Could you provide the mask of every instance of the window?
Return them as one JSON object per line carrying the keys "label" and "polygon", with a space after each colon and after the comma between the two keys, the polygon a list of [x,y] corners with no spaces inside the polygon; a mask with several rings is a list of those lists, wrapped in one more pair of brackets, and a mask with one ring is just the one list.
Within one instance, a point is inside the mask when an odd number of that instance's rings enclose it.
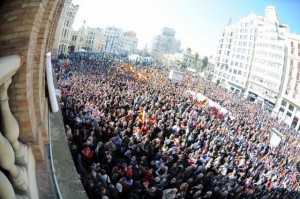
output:
{"label": "window", "polygon": [[297,97],[298,93],[296,92],[294,92],[293,97],[295,100]]}
{"label": "window", "polygon": [[287,103],[286,101],[282,101],[281,106],[286,107]]}
{"label": "window", "polygon": [[[290,66],[293,66],[293,60],[291,58],[290,62]],[[299,67],[299,62],[298,65]]]}
{"label": "window", "polygon": [[288,109],[291,111],[295,110],[294,109],[294,106],[290,105],[289,105]]}
{"label": "window", "polygon": [[288,95],[289,95],[289,90],[287,88],[285,94]]}
{"label": "window", "polygon": [[289,70],[289,77],[292,78],[293,71],[292,68]]}

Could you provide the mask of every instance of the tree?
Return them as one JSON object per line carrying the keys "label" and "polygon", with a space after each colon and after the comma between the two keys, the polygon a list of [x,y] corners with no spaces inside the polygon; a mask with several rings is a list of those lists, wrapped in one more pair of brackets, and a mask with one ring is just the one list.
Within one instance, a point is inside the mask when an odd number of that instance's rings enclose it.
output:
{"label": "tree", "polygon": [[203,71],[207,68],[208,64],[208,57],[205,56],[202,61],[202,71]]}
{"label": "tree", "polygon": [[199,63],[198,65],[199,60],[199,56],[198,52],[195,53],[194,62],[194,68],[198,70],[199,70]]}

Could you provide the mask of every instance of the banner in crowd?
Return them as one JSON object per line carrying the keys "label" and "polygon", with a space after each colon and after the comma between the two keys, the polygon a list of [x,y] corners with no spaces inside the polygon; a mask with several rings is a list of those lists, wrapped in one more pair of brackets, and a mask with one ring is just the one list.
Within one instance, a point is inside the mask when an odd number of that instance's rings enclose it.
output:
{"label": "banner in crowd", "polygon": [[283,136],[279,131],[274,128],[273,127],[270,131],[270,145],[273,147],[278,147],[283,138]]}
{"label": "banner in crowd", "polygon": [[183,82],[185,75],[185,74],[179,71],[171,70],[168,77],[172,82],[176,82],[180,83]]}

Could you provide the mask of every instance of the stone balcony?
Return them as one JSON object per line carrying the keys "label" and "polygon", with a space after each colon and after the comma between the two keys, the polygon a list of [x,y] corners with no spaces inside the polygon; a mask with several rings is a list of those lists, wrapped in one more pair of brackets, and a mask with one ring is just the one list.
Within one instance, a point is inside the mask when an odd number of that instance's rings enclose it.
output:
{"label": "stone balcony", "polygon": [[45,157],[43,161],[37,161],[35,157],[30,143],[23,142],[19,139],[20,127],[17,120],[13,115],[10,109],[9,103],[8,90],[9,86],[12,82],[12,78],[19,69],[21,62],[21,57],[15,56],[0,57],[0,108],[1,112],[0,139],[0,198],[30,198],[34,199],[41,198],[45,199],[62,198],[70,199],[83,198],[87,198],[86,194],[76,170],[73,161],[66,138],[61,111],[54,113],[49,111],[49,106],[45,107],[46,111],[44,113],[48,115],[48,129],[49,143],[44,144]]}

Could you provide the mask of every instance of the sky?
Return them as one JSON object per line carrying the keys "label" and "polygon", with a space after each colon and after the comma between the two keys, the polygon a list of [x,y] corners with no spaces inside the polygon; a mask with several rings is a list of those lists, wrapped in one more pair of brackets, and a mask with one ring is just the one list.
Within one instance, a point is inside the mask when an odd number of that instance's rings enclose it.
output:
{"label": "sky", "polygon": [[173,28],[176,32],[175,38],[181,41],[181,48],[184,49],[190,47],[193,53],[197,52],[202,56],[210,56],[216,53],[219,37],[222,33],[223,27],[231,20],[233,24],[237,22],[242,18],[252,13],[263,16],[264,12],[266,6],[275,6],[280,18],[280,23],[289,25],[290,30],[295,33],[300,34],[300,14],[299,10],[300,4],[300,0],[73,0],[73,4],[79,5],[79,9],[76,15],[73,27],[77,31],[82,25],[85,20],[85,27],[99,27],[103,29],[107,26],[114,26],[120,28],[124,31],[135,31],[139,40],[138,49],[144,49],[147,43],[147,49],[151,48],[154,36],[160,34],[163,27],[168,27]]}

